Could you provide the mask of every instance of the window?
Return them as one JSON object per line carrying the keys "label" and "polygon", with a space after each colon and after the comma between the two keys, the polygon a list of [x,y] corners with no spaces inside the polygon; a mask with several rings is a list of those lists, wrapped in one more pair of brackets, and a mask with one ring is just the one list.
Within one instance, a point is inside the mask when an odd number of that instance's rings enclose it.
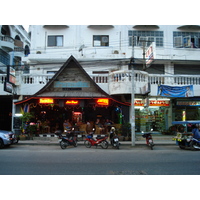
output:
{"label": "window", "polygon": [[105,46],[109,46],[109,36],[107,35],[94,35],[93,38],[93,45],[94,47]]}
{"label": "window", "polygon": [[159,47],[163,47],[163,37],[164,39],[163,31],[130,31],[132,30],[128,31],[129,41],[129,46],[132,46],[133,41],[134,42],[134,46],[142,46],[149,47],[152,42],[155,42],[156,46]]}
{"label": "window", "polygon": [[173,38],[174,44],[173,42],[174,47],[179,48],[200,48],[200,33],[196,32],[173,32]]}
{"label": "window", "polygon": [[63,46],[63,36],[59,35],[60,36],[48,36],[48,45],[49,47],[54,46],[60,47]]}

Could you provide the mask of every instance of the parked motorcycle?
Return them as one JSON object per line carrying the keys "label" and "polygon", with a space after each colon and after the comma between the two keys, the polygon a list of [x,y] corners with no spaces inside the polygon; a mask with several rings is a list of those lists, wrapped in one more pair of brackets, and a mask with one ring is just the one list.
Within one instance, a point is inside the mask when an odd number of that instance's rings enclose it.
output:
{"label": "parked motorcycle", "polygon": [[119,145],[120,145],[119,141],[119,137],[117,136],[115,131],[115,127],[111,127],[110,132],[110,139],[111,145],[117,149],[119,149]]}
{"label": "parked motorcycle", "polygon": [[154,144],[153,139],[151,133],[153,131],[153,129],[151,129],[151,132],[145,133],[142,134],[143,137],[146,138],[146,142],[147,146],[149,146],[151,149],[152,151],[153,149]]}
{"label": "parked motorcycle", "polygon": [[[96,146],[97,149],[97,146],[101,146],[102,148],[106,149],[108,148],[108,144],[107,140],[108,136],[97,136],[95,140],[93,137],[93,133],[95,132],[92,132],[88,135],[87,134],[84,144],[87,148],[90,148],[92,146]],[[94,131],[94,129],[92,130]]]}
{"label": "parked motorcycle", "polygon": [[56,133],[54,134],[58,135],[60,146],[63,150],[64,149],[68,146],[73,145],[71,146],[77,147],[77,138],[75,134],[74,133],[74,129],[66,131],[66,136],[62,136],[62,132],[60,131],[56,131]]}

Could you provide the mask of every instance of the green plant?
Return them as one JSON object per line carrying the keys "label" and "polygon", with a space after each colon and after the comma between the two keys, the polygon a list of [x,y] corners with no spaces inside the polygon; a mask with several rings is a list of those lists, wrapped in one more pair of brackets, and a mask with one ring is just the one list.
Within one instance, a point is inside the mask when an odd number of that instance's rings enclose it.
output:
{"label": "green plant", "polygon": [[32,113],[26,112],[28,113],[24,113],[22,117],[21,116],[22,123],[23,123],[30,121],[33,117],[34,119],[34,115]]}
{"label": "green plant", "polygon": [[131,137],[131,124],[130,123],[126,123],[122,125],[122,135],[125,137]]}

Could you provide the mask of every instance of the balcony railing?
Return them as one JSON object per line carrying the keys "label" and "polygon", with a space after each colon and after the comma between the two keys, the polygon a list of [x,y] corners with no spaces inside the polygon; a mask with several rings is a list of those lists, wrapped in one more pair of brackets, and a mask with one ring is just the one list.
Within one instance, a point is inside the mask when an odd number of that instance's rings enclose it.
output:
{"label": "balcony railing", "polygon": [[1,34],[0,39],[0,45],[2,48],[6,48],[7,50],[12,51],[14,48],[14,39],[13,38],[9,36],[3,36],[5,35],[2,36]]}
{"label": "balcony railing", "polygon": [[[200,75],[191,75],[193,76],[185,75],[174,75],[169,76],[158,74],[149,74],[145,72],[135,70],[134,77],[135,75],[135,89],[137,94],[141,94],[141,88],[145,86],[146,84],[150,83],[151,89],[156,90],[157,86],[161,84],[170,85],[178,85],[182,86],[187,85],[193,85],[196,87],[196,91],[200,91]],[[103,89],[110,94],[116,94],[131,93],[131,71],[119,71],[110,73],[109,76],[105,75],[100,76],[92,75],[91,78]],[[42,75],[36,75],[24,74],[16,77],[17,83],[16,83],[19,88],[21,88],[21,93],[25,88],[29,88],[27,85],[31,85],[31,87],[34,87],[36,91],[40,89],[54,76],[50,74]],[[0,85],[3,85],[6,79],[6,74],[0,74]],[[29,94],[31,92],[26,89]],[[23,91],[23,94],[26,93],[26,91]],[[156,94],[155,90],[154,92],[153,94]]]}

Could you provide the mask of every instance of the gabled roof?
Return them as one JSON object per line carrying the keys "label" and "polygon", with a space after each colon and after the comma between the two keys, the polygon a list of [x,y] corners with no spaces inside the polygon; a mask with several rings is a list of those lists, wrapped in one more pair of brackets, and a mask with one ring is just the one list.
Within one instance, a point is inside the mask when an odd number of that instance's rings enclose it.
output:
{"label": "gabled roof", "polygon": [[31,97],[27,99],[20,101],[19,101],[14,104],[20,104],[28,101],[32,99],[37,99],[42,97],[63,98],[81,98],[85,99],[92,98],[109,98],[121,104],[128,105],[130,105],[126,103],[120,102],[111,96],[99,87],[87,73],[79,63],[73,56],[70,56],[70,57],[63,65],[59,70],[46,85],[37,92]]}

